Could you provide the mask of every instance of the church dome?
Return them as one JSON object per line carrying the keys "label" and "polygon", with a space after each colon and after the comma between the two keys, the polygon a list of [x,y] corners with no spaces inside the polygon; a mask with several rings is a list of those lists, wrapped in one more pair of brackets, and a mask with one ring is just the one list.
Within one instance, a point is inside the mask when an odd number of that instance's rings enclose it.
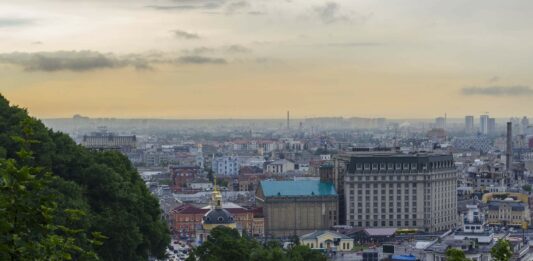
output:
{"label": "church dome", "polygon": [[231,224],[235,223],[234,219],[231,213],[228,211],[224,209],[218,208],[216,208],[209,211],[205,214],[203,218],[204,224]]}

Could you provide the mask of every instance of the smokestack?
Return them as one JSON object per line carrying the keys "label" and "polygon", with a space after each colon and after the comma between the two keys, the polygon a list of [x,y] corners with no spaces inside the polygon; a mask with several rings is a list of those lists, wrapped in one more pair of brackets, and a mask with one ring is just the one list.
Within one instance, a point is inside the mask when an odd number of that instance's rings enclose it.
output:
{"label": "smokestack", "polygon": [[506,165],[507,171],[510,171],[511,169],[512,155],[512,124],[511,122],[507,122],[507,137],[506,156]]}
{"label": "smokestack", "polygon": [[290,127],[290,111],[287,111],[287,128],[289,131]]}

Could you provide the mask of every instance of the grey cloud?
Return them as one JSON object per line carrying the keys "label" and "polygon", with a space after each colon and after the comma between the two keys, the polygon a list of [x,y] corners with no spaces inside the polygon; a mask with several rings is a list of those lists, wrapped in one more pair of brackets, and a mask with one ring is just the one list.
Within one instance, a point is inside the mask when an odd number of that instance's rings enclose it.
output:
{"label": "grey cloud", "polygon": [[191,49],[186,49],[182,51],[184,54],[191,55],[200,55],[217,53],[221,54],[225,53],[226,54],[241,54],[250,53],[252,50],[246,47],[241,45],[235,44],[236,45],[232,45],[217,47],[208,47],[202,46]]}
{"label": "grey cloud", "polygon": [[382,43],[376,42],[346,42],[344,43],[329,43],[325,44],[325,46],[342,47],[370,47],[383,45]]}
{"label": "grey cloud", "polygon": [[179,30],[175,30],[174,33],[176,37],[184,39],[200,39],[200,36],[198,34],[186,32],[186,31]]}
{"label": "grey cloud", "polygon": [[199,55],[208,53],[212,53],[216,51],[215,49],[207,47],[201,46],[202,47],[198,47],[191,49],[187,49],[183,51],[186,54],[190,54]]}
{"label": "grey cloud", "polygon": [[473,96],[473,95],[488,96],[533,96],[533,89],[528,86],[522,86],[516,85],[518,86],[497,86],[475,87],[466,87],[461,89],[462,95]]}
{"label": "grey cloud", "polygon": [[251,15],[257,16],[261,15],[265,15],[266,14],[265,12],[257,11],[249,11],[248,14]]}
{"label": "grey cloud", "polygon": [[159,10],[201,10],[217,9],[223,6],[226,2],[226,0],[174,0],[172,4],[164,5],[148,5],[144,7]]}
{"label": "grey cloud", "polygon": [[137,69],[147,69],[151,68],[149,61],[140,57],[117,57],[111,54],[107,54],[91,51],[58,51],[56,52],[45,52],[27,53],[17,52],[0,54],[0,63],[11,64],[21,66],[27,71],[39,71],[52,72],[65,70],[78,72],[95,70],[100,69],[118,68],[120,67],[131,66]]}
{"label": "grey cloud", "polygon": [[3,27],[10,27],[23,26],[28,25],[33,23],[33,20],[29,19],[17,18],[0,18],[0,28]]}
{"label": "grey cloud", "polygon": [[348,18],[340,13],[340,5],[335,2],[328,2],[323,5],[315,7],[314,11],[323,22],[327,24],[333,23],[339,21],[348,20]]}
{"label": "grey cloud", "polygon": [[229,3],[226,7],[226,14],[232,14],[242,9],[249,7],[249,3],[245,1],[236,1],[238,2],[233,2]]}
{"label": "grey cloud", "polygon": [[240,45],[230,45],[225,48],[227,53],[248,53],[252,51],[248,48],[244,46]]}
{"label": "grey cloud", "polygon": [[226,60],[222,58],[216,58],[201,56],[196,56],[190,55],[192,56],[185,56],[179,57],[176,61],[177,63],[182,64],[227,64]]}

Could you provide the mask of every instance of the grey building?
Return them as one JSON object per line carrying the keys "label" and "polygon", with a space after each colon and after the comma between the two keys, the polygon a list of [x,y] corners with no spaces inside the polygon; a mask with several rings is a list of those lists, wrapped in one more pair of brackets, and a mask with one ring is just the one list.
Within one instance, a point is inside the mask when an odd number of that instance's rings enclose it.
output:
{"label": "grey building", "polygon": [[359,149],[339,155],[335,158],[336,176],[341,177],[343,182],[335,185],[344,187],[345,213],[340,213],[346,217],[346,224],[358,227],[382,227],[411,228],[430,232],[450,229],[456,225],[458,220],[457,211],[457,175],[452,155],[432,153],[403,154],[390,149],[365,149]]}

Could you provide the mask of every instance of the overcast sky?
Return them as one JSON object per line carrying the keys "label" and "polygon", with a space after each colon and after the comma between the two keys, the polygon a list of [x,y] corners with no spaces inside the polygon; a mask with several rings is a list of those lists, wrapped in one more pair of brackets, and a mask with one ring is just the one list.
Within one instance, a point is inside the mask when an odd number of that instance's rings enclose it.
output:
{"label": "overcast sky", "polygon": [[496,117],[532,115],[533,103],[533,1],[470,0],[466,1],[388,0],[313,1],[308,0],[17,0],[0,2],[0,92],[15,104],[28,108],[31,114],[38,117],[69,117],[75,114],[98,117],[209,118],[263,118],[282,117],[288,109],[294,117],[335,116],[355,116],[405,118],[435,117],[447,113],[449,117],[461,117],[467,114],[477,115],[487,112]]}

